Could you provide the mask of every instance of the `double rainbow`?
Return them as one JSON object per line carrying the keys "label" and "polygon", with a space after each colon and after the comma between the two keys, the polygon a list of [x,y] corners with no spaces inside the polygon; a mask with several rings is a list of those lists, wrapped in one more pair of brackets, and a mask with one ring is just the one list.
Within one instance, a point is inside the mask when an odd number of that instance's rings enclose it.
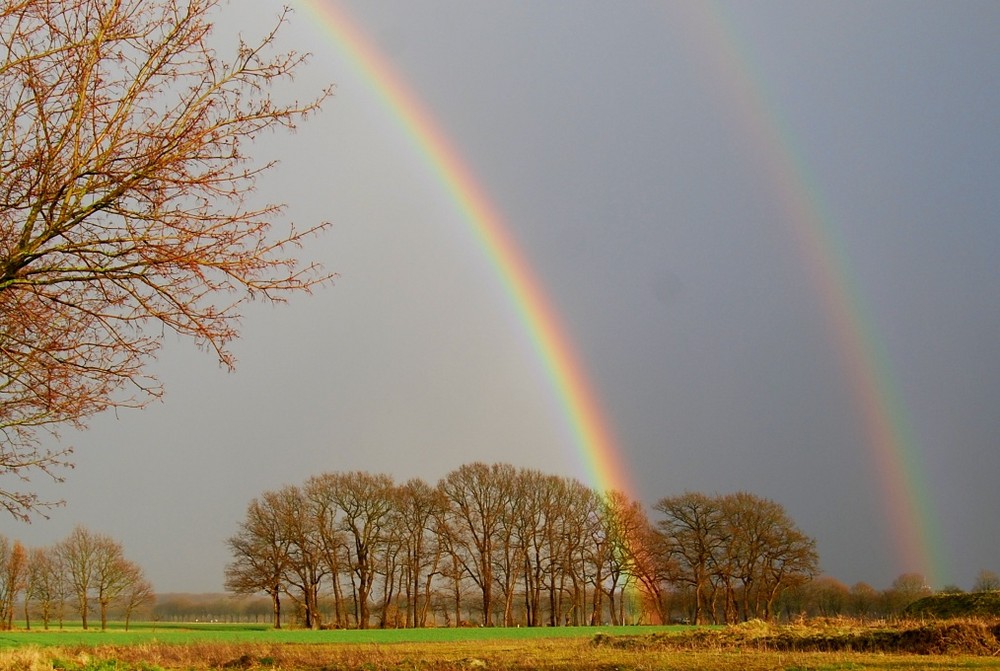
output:
{"label": "double rainbow", "polygon": [[[707,2],[686,3],[685,20],[697,50],[726,97],[740,112],[744,133],[765,165],[777,197],[829,318],[879,477],[900,570],[921,572],[931,582],[938,581],[942,564],[931,504],[917,447],[874,327],[853,278],[850,263],[820,193],[766,89],[721,9]],[[344,11],[328,0],[298,0],[337,49],[344,54],[413,143],[457,207],[502,282],[558,398],[572,431],[574,443],[592,485],[603,490],[632,491],[624,460],[571,341],[497,211],[445,135],[386,60]]]}

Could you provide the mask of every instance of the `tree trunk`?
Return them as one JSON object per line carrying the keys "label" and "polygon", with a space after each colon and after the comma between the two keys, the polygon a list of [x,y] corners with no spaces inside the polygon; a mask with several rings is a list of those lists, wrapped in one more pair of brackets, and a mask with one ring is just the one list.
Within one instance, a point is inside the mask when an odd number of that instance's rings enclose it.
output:
{"label": "tree trunk", "polygon": [[[481,588],[482,594],[482,606],[483,610],[482,619],[482,625],[488,627],[493,627],[492,606],[492,596],[493,580],[492,567],[487,567],[483,572],[483,576]],[[488,554],[486,560],[488,563]]]}
{"label": "tree trunk", "polygon": [[272,594],[272,607],[274,619],[274,629],[281,629],[281,615],[280,592],[280,586],[275,584]]}
{"label": "tree trunk", "polygon": [[418,624],[416,626],[421,628],[426,626],[427,616],[427,612],[431,602],[432,574],[427,574],[425,581],[425,592],[423,601],[422,601],[417,620]]}
{"label": "tree trunk", "polygon": [[617,611],[615,595],[616,589],[616,583],[613,582],[607,591],[609,602],[609,613],[611,620],[611,625],[616,626],[620,624],[617,620]]}
{"label": "tree trunk", "polygon": [[346,627],[346,614],[342,588],[339,574],[333,570],[332,575],[334,599],[335,623],[338,629]]}
{"label": "tree trunk", "polygon": [[595,589],[594,587],[593,605],[590,626],[599,626],[602,624],[603,596],[603,589],[602,584],[603,578],[600,570],[600,566],[598,566],[594,581]]}
{"label": "tree trunk", "polygon": [[453,579],[454,598],[455,616],[455,626],[457,627],[461,626],[461,581],[460,574],[457,573],[457,566],[456,568],[456,573]]}

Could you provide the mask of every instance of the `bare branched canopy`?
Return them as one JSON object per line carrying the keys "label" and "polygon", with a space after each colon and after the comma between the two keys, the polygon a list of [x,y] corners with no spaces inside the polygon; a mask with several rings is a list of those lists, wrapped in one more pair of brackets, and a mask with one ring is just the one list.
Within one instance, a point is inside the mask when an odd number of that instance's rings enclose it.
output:
{"label": "bare branched canopy", "polygon": [[[330,278],[318,265],[300,263],[296,257],[300,244],[325,226],[275,231],[283,206],[257,203],[250,198],[258,178],[273,164],[253,162],[247,148],[266,130],[290,130],[330,95],[329,89],[304,102],[274,100],[272,92],[304,63],[304,55],[276,50],[277,31],[286,16],[277,16],[274,30],[255,43],[241,42],[228,57],[210,47],[211,15],[219,0],[11,0],[0,5],[0,459],[0,473],[18,478],[68,465],[69,448],[43,449],[41,437],[66,424],[80,428],[89,416],[112,407],[141,407],[160,395],[159,383],[146,369],[167,330],[191,338],[230,368],[235,361],[227,346],[237,334],[241,304],[254,297],[277,302]],[[0,486],[0,505],[21,519],[48,505],[32,493]]]}

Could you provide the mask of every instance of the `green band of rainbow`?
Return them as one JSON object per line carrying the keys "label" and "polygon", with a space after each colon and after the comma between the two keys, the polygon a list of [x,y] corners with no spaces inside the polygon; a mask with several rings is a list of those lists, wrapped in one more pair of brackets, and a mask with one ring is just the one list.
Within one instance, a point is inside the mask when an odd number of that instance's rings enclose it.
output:
{"label": "green band of rainbow", "polygon": [[344,11],[333,3],[320,0],[300,0],[299,4],[313,17],[337,50],[345,56],[374,92],[422,156],[452,200],[498,276],[545,371],[569,425],[575,452],[591,485],[602,490],[620,490],[631,494],[633,490],[611,430],[571,341],[496,209],[434,121],[385,59]]}
{"label": "green band of rainbow", "polygon": [[706,2],[686,3],[686,33],[692,37],[692,49],[703,55],[699,63],[710,73],[743,126],[739,133],[753,143],[753,150],[772,186],[804,263],[821,298],[863,426],[882,495],[900,572],[919,572],[932,584],[938,584],[943,575],[943,552],[931,494],[922,465],[921,453],[895,383],[888,358],[855,279],[856,275],[818,184],[797,147],[794,135],[775,106],[747,48],[742,45],[721,4]]}

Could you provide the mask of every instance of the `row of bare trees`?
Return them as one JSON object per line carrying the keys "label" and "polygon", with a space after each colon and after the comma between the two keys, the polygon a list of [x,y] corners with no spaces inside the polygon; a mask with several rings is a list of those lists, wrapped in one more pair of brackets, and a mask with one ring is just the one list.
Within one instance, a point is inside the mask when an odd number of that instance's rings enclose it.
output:
{"label": "row of bare trees", "polygon": [[801,533],[779,503],[744,492],[721,496],[711,496],[695,493],[661,499],[653,508],[663,516],[657,523],[658,534],[653,541],[663,546],[653,549],[654,554],[671,557],[665,582],[688,586],[693,596],[693,622],[719,621],[732,622],[753,617],[772,618],[777,600],[783,590],[805,583],[817,572],[818,560],[814,540]]}
{"label": "row of bare trees", "polygon": [[575,480],[502,464],[473,463],[456,468],[433,486],[417,478],[398,485],[390,476],[363,472],[329,473],[311,477],[302,485],[268,491],[251,501],[236,534],[228,540],[234,558],[226,571],[226,588],[237,594],[265,593],[271,597],[275,626],[281,626],[282,597],[290,596],[307,627],[411,627],[440,621],[455,626],[472,621],[489,626],[624,623],[628,621],[668,621],[679,607],[697,622],[716,617],[718,599],[725,600],[724,618],[770,617],[780,592],[813,576],[818,561],[814,542],[797,529],[778,503],[744,493],[715,498],[693,493],[661,500],[654,509],[665,516],[653,524],[639,503],[618,492],[598,492]]}
{"label": "row of bare trees", "polygon": [[[903,616],[907,606],[924,597],[929,596],[934,592],[920,573],[904,573],[895,578],[889,587],[880,590],[864,582],[859,582],[849,586],[830,576],[822,576],[787,591],[782,595],[779,605],[787,619],[798,616],[815,617],[850,617],[860,619],[888,619]],[[941,593],[946,593],[959,589],[954,587],[945,587]]]}
{"label": "row of bare trees", "polygon": [[47,630],[54,621],[61,626],[68,612],[79,617],[84,629],[88,628],[90,614],[97,612],[102,630],[106,629],[110,608],[117,608],[123,615],[127,629],[132,616],[139,608],[154,601],[154,593],[140,566],[124,557],[122,545],[107,535],[92,532],[79,525],[63,540],[50,547],[28,549],[16,539],[12,544],[6,537],[0,536],[0,629],[12,629],[16,605],[22,609],[26,627],[30,629],[33,613],[37,615]]}

